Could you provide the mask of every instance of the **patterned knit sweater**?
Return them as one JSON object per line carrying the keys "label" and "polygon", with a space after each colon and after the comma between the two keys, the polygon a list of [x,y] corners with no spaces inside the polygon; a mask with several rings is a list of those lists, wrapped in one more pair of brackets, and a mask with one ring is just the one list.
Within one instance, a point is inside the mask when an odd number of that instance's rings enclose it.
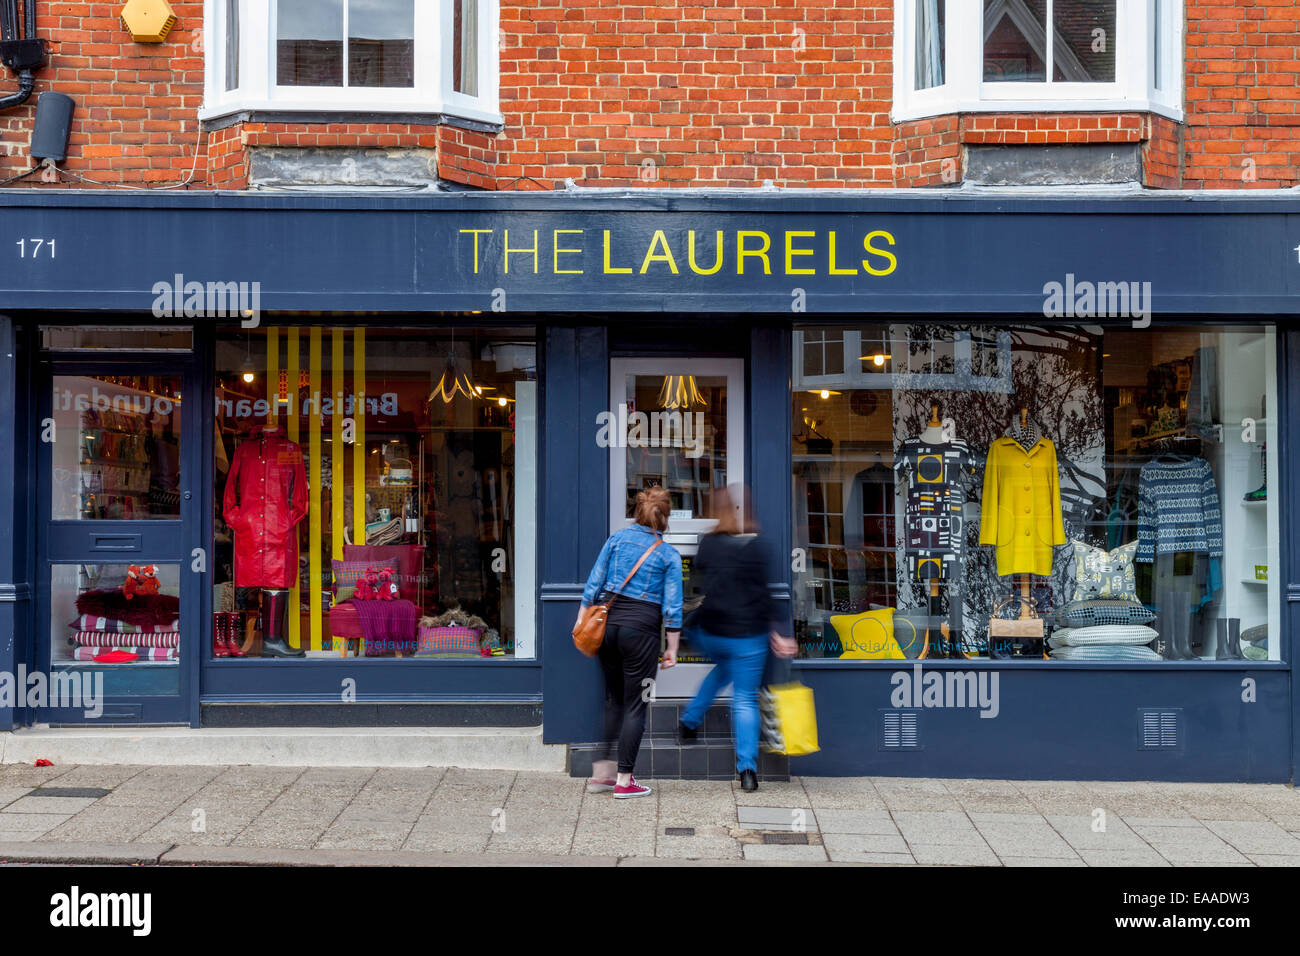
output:
{"label": "patterned knit sweater", "polygon": [[1135,561],[1151,563],[1157,554],[1204,552],[1215,558],[1223,555],[1222,515],[1217,486],[1209,463],[1200,457],[1183,461],[1153,460],[1141,469],[1139,481],[1138,546]]}

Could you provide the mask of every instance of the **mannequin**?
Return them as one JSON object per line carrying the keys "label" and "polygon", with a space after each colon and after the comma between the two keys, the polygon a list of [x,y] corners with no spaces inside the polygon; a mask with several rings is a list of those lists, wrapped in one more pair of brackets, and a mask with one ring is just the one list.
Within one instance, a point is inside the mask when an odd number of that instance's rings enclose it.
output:
{"label": "mannequin", "polygon": [[[1002,577],[1015,577],[1020,587],[1020,620],[1006,623],[1011,636],[1041,638],[1045,627],[1041,619],[1031,616],[1031,576],[1050,576],[1052,569],[1054,548],[1066,544],[1060,499],[1059,474],[1055,447],[1030,418],[1027,406],[1021,406],[1004,437],[991,444],[986,464],[982,502],[980,545],[996,547],[997,573]],[[991,627],[990,638],[990,658],[1006,656],[997,649]],[[1049,657],[1044,643],[1042,656]]]}
{"label": "mannequin", "polygon": [[[968,488],[974,473],[973,459],[965,443],[945,435],[937,404],[932,404],[929,421],[919,437],[905,440],[896,451],[896,470],[907,482],[905,518],[905,548],[911,578],[928,583],[928,615],[932,621],[943,616],[943,590],[962,579],[965,544],[964,507]],[[955,614],[960,615],[960,607],[953,608],[950,600],[949,621],[936,628],[928,626],[920,659],[967,659],[961,640],[961,628],[951,626]]]}
{"label": "mannequin", "polygon": [[227,478],[223,502],[223,515],[235,536],[235,588],[261,590],[261,614],[263,638],[262,657],[305,657],[305,652],[287,644],[287,629],[290,589],[298,577],[298,525],[307,514],[307,484],[301,447],[288,439],[276,424],[268,422],[236,448]]}

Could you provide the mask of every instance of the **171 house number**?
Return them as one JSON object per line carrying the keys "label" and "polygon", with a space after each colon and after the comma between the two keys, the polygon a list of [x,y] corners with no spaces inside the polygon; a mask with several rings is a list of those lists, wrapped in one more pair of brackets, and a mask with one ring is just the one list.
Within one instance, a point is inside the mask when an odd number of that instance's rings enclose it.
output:
{"label": "171 house number", "polygon": [[[16,240],[16,244],[19,248],[20,258],[37,258],[41,256],[43,251],[51,259],[55,258],[56,248],[55,239],[32,238]],[[30,257],[28,254],[30,248]]]}

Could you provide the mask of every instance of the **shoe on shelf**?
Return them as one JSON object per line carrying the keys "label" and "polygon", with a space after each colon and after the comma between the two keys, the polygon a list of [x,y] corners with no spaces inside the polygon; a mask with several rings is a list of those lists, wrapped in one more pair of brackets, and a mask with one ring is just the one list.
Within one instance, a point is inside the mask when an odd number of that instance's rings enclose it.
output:
{"label": "shoe on shelf", "polygon": [[698,728],[692,728],[679,721],[677,728],[677,741],[679,746],[690,745],[696,743],[698,736]]}
{"label": "shoe on shelf", "polygon": [[1266,483],[1259,488],[1244,495],[1244,500],[1248,502],[1263,501],[1267,501],[1267,485]]}
{"label": "shoe on shelf", "polygon": [[758,790],[758,782],[756,772],[750,769],[740,772],[740,779],[742,790],[746,792],[752,792]]}
{"label": "shoe on shelf", "polygon": [[652,792],[651,788],[639,784],[634,778],[630,778],[629,784],[626,786],[615,785],[613,789],[615,799],[622,799],[649,796]]}
{"label": "shoe on shelf", "polygon": [[587,793],[599,793],[608,792],[614,790],[616,786],[616,779],[612,778],[592,778],[587,781],[586,787]]}

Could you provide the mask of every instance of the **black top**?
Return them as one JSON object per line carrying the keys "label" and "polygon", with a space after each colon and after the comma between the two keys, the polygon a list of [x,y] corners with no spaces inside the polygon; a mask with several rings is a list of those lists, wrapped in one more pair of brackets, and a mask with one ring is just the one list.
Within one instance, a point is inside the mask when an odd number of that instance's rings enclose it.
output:
{"label": "black top", "polygon": [[770,556],[766,540],[758,535],[734,535],[715,533],[704,536],[693,564],[693,575],[698,575],[700,589],[706,597],[692,619],[693,625],[713,634],[730,637],[766,635],[773,629],[781,630],[774,603],[769,592]]}

